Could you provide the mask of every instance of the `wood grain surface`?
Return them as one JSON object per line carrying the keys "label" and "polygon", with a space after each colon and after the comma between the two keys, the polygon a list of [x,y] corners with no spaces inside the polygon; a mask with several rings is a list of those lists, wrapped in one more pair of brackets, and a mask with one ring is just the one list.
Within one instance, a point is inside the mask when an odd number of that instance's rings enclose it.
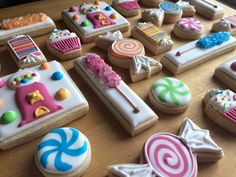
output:
{"label": "wood grain surface", "polygon": [[[202,99],[206,91],[211,88],[225,88],[225,86],[215,79],[212,78],[214,70],[218,65],[235,56],[236,52],[234,51],[211,60],[175,77],[185,82],[191,89],[193,98],[188,109],[185,113],[175,116],[171,116],[155,111],[159,117],[157,124],[144,132],[134,137],[130,136],[95,94],[81,78],[73,68],[73,60],[65,61],[61,62],[72,78],[83,93],[90,105],[89,113],[85,116],[67,125],[79,129],[89,138],[92,148],[92,160],[89,168],[83,177],[103,177],[107,175],[107,166],[116,163],[138,163],[144,142],[148,137],[157,132],[166,132],[177,133],[184,118],[189,117],[202,128],[209,129],[212,137],[223,149],[225,153],[225,157],[216,163],[210,164],[199,164],[198,176],[207,177],[219,176],[236,177],[236,140],[235,136],[214,123],[204,113],[202,103]],[[36,167],[34,160],[34,153],[40,138],[38,138],[31,142],[9,150],[0,152],[0,177],[41,177],[42,175]],[[35,12],[45,12],[54,20],[58,28],[67,28],[61,19],[61,11],[72,5],[78,5],[84,0],[44,0],[41,1],[3,9],[0,9],[0,20],[9,17],[17,16]],[[172,76],[171,73],[164,68],[159,74],[153,76],[149,79],[134,83],[130,81],[128,70],[123,69],[113,66],[114,70],[121,75],[122,79],[149,105],[154,109],[147,98],[149,89],[152,83],[159,78],[163,76]],[[0,62],[2,66],[1,76],[17,71],[16,65],[10,55],[5,46],[0,48]],[[47,50],[45,42],[48,35],[37,37],[34,40],[49,61],[57,59]],[[107,53],[96,48],[93,42],[88,44],[83,44],[83,54],[90,52],[96,52],[106,59]],[[203,22],[205,27],[205,34],[209,33],[213,22],[196,15],[195,17]],[[172,38],[175,43],[174,48],[183,45],[189,41],[178,39],[172,35]],[[223,5],[226,13],[225,16],[231,15],[235,14],[235,10]],[[164,25],[160,28],[169,33],[173,30],[173,25]],[[128,18],[132,26],[137,23],[140,18],[140,15],[132,18]],[[127,38],[130,34],[130,31],[124,34]],[[146,50],[148,57],[153,55]],[[162,56],[153,56],[158,60]],[[110,4],[112,2],[106,1]]]}

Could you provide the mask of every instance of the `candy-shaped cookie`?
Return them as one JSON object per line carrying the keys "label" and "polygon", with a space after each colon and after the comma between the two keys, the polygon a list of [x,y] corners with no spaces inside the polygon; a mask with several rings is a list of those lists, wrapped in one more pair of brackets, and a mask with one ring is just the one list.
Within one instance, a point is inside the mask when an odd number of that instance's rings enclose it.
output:
{"label": "candy-shaped cookie", "polygon": [[223,83],[229,88],[234,91],[236,91],[236,59],[234,56],[233,58],[223,63],[216,68],[214,73],[214,77],[215,77]]}
{"label": "candy-shaped cookie", "polygon": [[121,15],[109,5],[105,2],[96,0],[94,3],[82,3],[81,5],[77,6],[73,6],[67,9],[62,12],[62,18],[70,30],[75,32],[83,42],[91,42],[95,40],[98,36],[105,33],[114,31],[119,30],[122,32],[127,31],[129,28],[129,22]]}
{"label": "candy-shaped cookie", "polygon": [[108,58],[111,63],[117,66],[124,68],[129,68],[132,61],[132,57],[134,56],[145,55],[145,50],[143,44],[138,41],[134,39],[128,38],[123,39],[118,41],[115,41],[111,46],[108,51]]}
{"label": "candy-shaped cookie", "polygon": [[30,36],[26,35],[20,35],[11,39],[7,42],[7,46],[10,53],[15,62],[19,68],[26,68],[38,65],[43,63],[47,61],[44,55],[40,49],[38,47]]}
{"label": "candy-shaped cookie", "polygon": [[177,4],[182,8],[183,12],[182,18],[183,17],[193,17],[195,15],[196,11],[195,7],[192,5],[187,1],[183,0],[179,0],[179,1],[177,0],[176,4]]}
{"label": "candy-shaped cookie", "polygon": [[168,77],[163,77],[155,82],[151,87],[149,93],[149,98],[154,107],[158,109],[159,111],[170,114],[178,114],[184,112],[187,108],[191,99],[191,92],[189,88],[186,84],[179,80],[174,78]]}
{"label": "candy-shaped cookie", "polygon": [[18,72],[0,78],[0,100],[2,100],[0,115],[0,149],[7,149],[29,141],[50,131],[52,128],[59,127],[72,121],[82,116],[87,113],[89,107],[87,101],[61,65],[57,61],[53,61],[37,66],[17,71]]}
{"label": "candy-shaped cookie", "polygon": [[173,32],[174,34],[180,38],[185,39],[194,40],[200,38],[204,31],[204,27],[202,23],[198,20],[193,18],[181,18],[181,19],[177,21],[174,27]]}
{"label": "candy-shaped cookie", "polygon": [[164,1],[165,0],[140,0],[141,3],[146,6],[151,7],[158,7],[160,3]]}
{"label": "candy-shaped cookie", "polygon": [[219,21],[214,23],[212,27],[212,31],[218,32],[221,31],[227,31],[231,33],[231,35],[234,35],[232,36],[236,35],[236,15],[234,15],[224,18],[220,19]]}
{"label": "candy-shaped cookie", "polygon": [[164,20],[164,10],[156,8],[152,9],[144,9],[144,11],[142,13],[142,20],[147,21],[145,22],[150,22],[157,26],[158,27],[162,26],[162,24]]}
{"label": "candy-shaped cookie", "polygon": [[122,34],[119,30],[112,33],[113,32],[107,32],[106,34],[100,35],[96,38],[95,43],[96,47],[97,47],[103,50],[108,50],[108,49],[112,44],[113,42],[118,41],[123,39],[123,35]]}
{"label": "candy-shaped cookie", "polygon": [[220,32],[216,33],[210,34],[204,37],[192,42],[186,44],[180,47],[166,53],[165,53],[161,59],[161,63],[170,71],[175,75],[185,71],[207,61],[225,53],[228,52],[235,50],[236,44],[236,39],[228,32]]}
{"label": "candy-shaped cookie", "polygon": [[133,28],[131,33],[133,38],[134,38],[143,43],[147,49],[151,51],[153,54],[158,55],[166,52],[172,49],[173,45],[173,41],[171,40],[170,35],[165,32],[160,30],[158,27],[153,24],[149,22],[150,23],[139,23]]}
{"label": "candy-shaped cookie", "polygon": [[140,7],[137,1],[138,0],[113,0],[112,3],[112,7],[115,9],[121,14],[126,17],[132,17],[138,15],[140,11]]}
{"label": "candy-shaped cookie", "polygon": [[84,79],[97,95],[113,114],[124,127],[131,135],[135,135],[154,125],[157,121],[158,117],[144,101],[138,96],[121,80],[120,76],[115,73],[110,66],[105,63],[103,59],[99,56],[95,54],[88,54],[80,58],[74,62],[74,66],[76,70],[80,75]]}
{"label": "candy-shaped cookie", "polygon": [[55,55],[57,57],[62,60],[66,60],[75,58],[81,56],[82,52],[82,47],[80,41],[80,40],[75,33],[71,32],[68,30],[63,30],[55,29],[50,35],[47,41],[47,46],[51,53]]}
{"label": "candy-shaped cookie", "polygon": [[[108,167],[108,177],[131,177],[135,176],[139,177],[157,177],[161,176],[182,177],[184,176],[189,177],[197,177],[197,162],[214,162],[220,159],[224,155],[223,151],[211,138],[208,130],[201,129],[189,119],[185,119],[183,123],[181,128],[180,135],[178,136],[170,133],[164,132],[157,133],[148,138],[148,139],[145,143],[143,156],[145,164],[122,164],[112,165]],[[208,157],[213,154],[219,158],[210,158]],[[199,156],[199,153],[204,154],[203,156]]]}
{"label": "candy-shaped cookie", "polygon": [[164,23],[171,24],[173,24],[177,22],[181,17],[183,13],[183,11],[181,7],[177,4],[167,1],[163,2],[162,1],[159,5],[159,8],[163,10],[164,10],[165,15],[164,19]]}
{"label": "candy-shaped cookie", "polygon": [[90,163],[91,157],[91,149],[89,141],[85,135],[81,132],[74,128],[66,127],[62,127],[64,128],[59,128],[52,131],[43,137],[39,144],[35,153],[35,160],[37,165],[39,169],[45,177],[60,176],[60,177],[79,176],[83,175],[87,169]]}
{"label": "candy-shaped cookie", "polygon": [[196,9],[197,13],[205,17],[205,18],[213,20],[218,19],[223,17],[224,13],[224,9],[219,5],[214,2],[213,2],[209,0],[189,0],[190,4],[192,4]]}
{"label": "candy-shaped cookie", "polygon": [[54,29],[55,29],[55,25],[52,19],[45,14],[43,13],[32,13],[34,14],[29,14],[22,16],[4,19],[0,22],[0,45],[4,45],[5,42],[11,38],[18,35],[30,35],[31,37],[38,36],[49,33]]}
{"label": "candy-shaped cookie", "polygon": [[211,89],[212,90],[208,90],[204,98],[205,108],[205,112],[210,119],[211,119],[219,125],[233,133],[236,134],[236,113],[235,109],[236,105],[236,94],[232,91],[231,90]]}

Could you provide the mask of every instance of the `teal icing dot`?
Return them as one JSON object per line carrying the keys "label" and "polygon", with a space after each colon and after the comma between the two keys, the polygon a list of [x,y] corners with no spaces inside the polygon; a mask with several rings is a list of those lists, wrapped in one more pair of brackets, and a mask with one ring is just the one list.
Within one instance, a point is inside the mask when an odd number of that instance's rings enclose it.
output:
{"label": "teal icing dot", "polygon": [[108,11],[112,10],[111,6],[107,6],[106,5],[105,10]]}
{"label": "teal icing dot", "polygon": [[63,77],[63,73],[62,73],[59,71],[55,72],[54,72],[51,77],[52,80],[61,80]]}
{"label": "teal icing dot", "polygon": [[3,124],[8,124],[13,122],[17,119],[18,115],[15,111],[8,111],[4,113],[3,113],[1,117],[0,122]]}
{"label": "teal icing dot", "polygon": [[24,84],[29,82],[29,79],[27,78],[25,78],[21,80],[21,84],[22,82]]}

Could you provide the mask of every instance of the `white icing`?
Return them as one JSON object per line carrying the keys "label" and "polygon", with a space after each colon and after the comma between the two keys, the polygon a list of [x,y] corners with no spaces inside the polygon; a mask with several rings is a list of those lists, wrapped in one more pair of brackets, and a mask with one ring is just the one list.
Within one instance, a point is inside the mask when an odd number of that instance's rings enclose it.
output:
{"label": "white icing", "polygon": [[235,57],[225,62],[217,67],[216,70],[219,70],[223,72],[229,76],[233,79],[236,79],[236,71],[232,70],[231,68],[231,64],[235,62],[236,62],[236,58]]}
{"label": "white icing", "polygon": [[147,70],[147,71],[151,72],[151,66],[158,66],[158,65],[160,66],[161,65],[160,62],[159,62],[152,58],[147,56],[134,56],[133,58],[132,56],[132,61],[134,73],[137,74],[141,71],[141,69]]}
{"label": "white icing", "polygon": [[179,135],[187,144],[191,149],[192,151],[197,153],[201,152],[205,152],[205,153],[209,152],[213,153],[222,154],[223,152],[223,151],[212,139],[208,130],[202,129],[189,119],[185,119],[180,129]]}
{"label": "white icing", "polygon": [[144,9],[144,13],[145,13],[149,16],[153,17],[156,21],[163,21],[164,17],[164,10],[155,8],[156,9]]}
{"label": "white icing", "polygon": [[[18,116],[17,120],[9,124],[3,125],[5,124],[0,124],[0,142],[6,139],[32,127],[32,126],[39,125],[45,121],[46,120],[54,118],[61,114],[64,114],[70,110],[87,103],[87,102],[82,95],[71,81],[71,79],[64,71],[59,63],[55,61],[48,62],[49,66],[49,70],[41,70],[40,71],[39,66],[32,67],[31,69],[35,70],[39,73],[40,77],[40,82],[41,82],[46,86],[48,90],[50,95],[53,97],[56,91],[62,87],[68,89],[70,93],[72,99],[68,99],[63,101],[55,101],[57,104],[63,106],[63,109],[59,110],[54,113],[49,114],[32,122],[20,127],[18,127],[19,123],[20,123],[22,118],[19,110],[16,104],[15,97],[15,90],[13,90],[6,86],[2,88],[0,88],[0,98],[6,103],[1,106],[1,113],[3,113],[10,110],[13,110],[17,112],[19,116]],[[62,72],[64,76],[61,80],[57,81],[52,81],[50,77],[55,71],[59,71]],[[4,80],[6,81],[13,75],[7,75],[7,76],[0,78]]]}
{"label": "white icing", "polygon": [[70,30],[65,29],[63,30],[55,29],[50,35],[48,39],[49,42],[53,42],[60,41],[65,39],[74,38],[72,37],[76,37],[78,36],[74,33],[69,31]]}
{"label": "white icing", "polygon": [[[48,18],[44,21],[40,22],[25,26],[13,29],[7,30],[0,29],[0,39],[4,39],[4,36],[8,36],[9,38],[9,34],[11,36],[19,35],[18,34],[24,35],[22,34],[27,34],[31,31],[35,31],[35,32],[42,29],[43,26],[55,26],[55,25],[53,21],[50,17],[46,17]],[[35,34],[37,34],[36,32]]]}
{"label": "white icing", "polygon": [[161,40],[158,44],[160,47],[165,47],[173,44],[173,41],[169,38],[165,38]]}
{"label": "white icing", "polygon": [[137,0],[113,0],[112,2],[116,4],[122,3],[125,2],[130,2],[135,1]]}
{"label": "white icing", "polygon": [[147,164],[119,164],[117,165],[113,165],[108,167],[108,171],[120,177],[154,177],[157,175],[154,175],[152,171],[153,171],[151,166]]}
{"label": "white icing", "polygon": [[220,28],[220,29],[225,31],[226,29],[226,31],[230,30],[231,26],[229,22],[228,22],[224,19],[220,19],[218,23],[218,24]]}
{"label": "white icing", "polygon": [[[181,81],[177,79],[169,77],[163,77],[155,82],[153,85],[151,90],[154,96],[158,102],[171,106],[186,105],[190,102],[191,98],[191,94],[190,90],[186,84],[185,84]],[[164,92],[165,92],[164,97],[165,101],[161,101],[159,98],[159,96]],[[178,101],[178,103],[177,105],[173,99],[174,96]],[[178,93],[173,92],[173,89],[177,91]],[[185,95],[180,95],[183,94]],[[156,86],[158,87],[155,87]],[[179,94],[180,93],[182,94]],[[187,94],[184,94],[185,93]]]}
{"label": "white icing", "polygon": [[123,38],[123,37],[122,33],[118,30],[113,33],[111,32],[107,32],[107,33],[103,35],[99,35],[98,38],[104,40],[111,41],[112,42],[120,40],[124,39]]}
{"label": "white icing", "polygon": [[[89,151],[88,150],[84,153],[80,155],[73,156],[67,155],[69,154],[63,153],[61,156],[61,161],[68,164],[72,166],[73,167],[69,170],[64,172],[57,169],[56,169],[55,165],[55,161],[56,155],[59,151],[52,153],[48,156],[47,161],[46,169],[41,165],[40,160],[43,154],[49,150],[52,150],[58,147],[53,145],[49,146],[49,145],[37,151],[37,157],[38,163],[43,171],[54,174],[66,174],[71,172],[77,169],[82,167],[86,161],[87,160]],[[86,136],[82,133],[77,130],[79,134],[79,135],[78,139],[67,149],[74,150],[81,148],[84,144],[84,142],[86,142],[88,146],[86,147],[90,148],[89,142]],[[61,143],[62,143],[62,139],[61,138],[58,134],[54,133],[49,133],[43,137],[40,143],[44,142],[48,140],[55,140]],[[72,132],[69,127],[65,127],[60,129],[64,130],[66,137],[67,143],[71,140],[72,136]]]}
{"label": "white icing", "polygon": [[37,63],[41,61],[45,61],[46,60],[44,56],[45,55],[36,55],[32,53],[28,55],[27,56],[27,57],[20,61],[20,63],[25,64]]}
{"label": "white icing", "polygon": [[[87,19],[86,14],[82,14],[79,10],[79,12],[71,12],[67,11],[70,9],[66,9],[63,13],[79,32],[84,36],[89,36],[95,34],[102,34],[111,30],[122,28],[124,26],[128,26],[129,24],[129,22],[122,16],[116,11],[115,11],[112,7],[110,11],[106,11],[105,8],[105,7],[110,6],[106,3],[101,1],[99,6],[98,7],[100,10],[102,12],[109,17],[112,13],[118,14],[116,19],[111,19],[117,24],[113,25],[110,25],[99,28],[94,28],[92,23]],[[89,25],[86,27],[82,27],[81,24],[84,21],[88,21]],[[80,17],[78,20],[74,20],[72,19],[74,15],[79,15]],[[89,5],[93,5],[94,7],[94,3]]]}
{"label": "white icing", "polygon": [[189,2],[181,0],[180,0],[175,4],[177,4],[181,7],[182,7],[183,10],[195,10],[194,6],[189,3]]}
{"label": "white icing", "polygon": [[85,57],[80,57],[79,59],[75,61],[75,65],[79,65],[83,72],[95,86],[99,91],[119,112],[130,125],[132,129],[139,126],[148,121],[152,120],[156,115],[148,105],[138,96],[121,80],[118,89],[122,91],[140,110],[137,114],[133,112],[133,108],[127,100],[114,88],[110,88],[106,87],[103,83],[101,83],[98,77],[87,68],[84,63]]}
{"label": "white icing", "polygon": [[[211,5],[209,3],[213,4],[213,5],[216,5],[214,2],[207,0],[204,1],[203,0],[189,0],[189,1],[191,4],[194,5],[197,11],[198,11],[198,13],[204,13],[200,10],[200,8],[204,8],[204,10],[206,10],[209,11],[210,13],[213,13],[215,15],[221,14],[224,13],[224,9],[221,6],[217,5],[217,8],[215,8]],[[198,9],[199,6],[200,8]],[[206,3],[205,1],[207,1]],[[208,4],[207,2],[209,2]]]}
{"label": "white icing", "polygon": [[[229,40],[225,42],[220,45],[216,46],[206,49],[202,49],[198,47],[196,47],[197,40],[186,44],[180,47],[170,51],[164,54],[165,59],[166,58],[175,65],[176,65],[178,69],[184,68],[191,64],[196,62],[200,60],[204,60],[210,54],[214,53],[220,49],[224,48],[227,46],[235,45],[236,44],[236,40],[235,38],[231,36]],[[179,50],[179,52],[187,51],[188,49],[189,51],[185,53],[181,54],[181,56],[176,56],[176,54]],[[189,50],[190,49],[191,49],[193,50]],[[192,49],[193,48],[195,49]]]}

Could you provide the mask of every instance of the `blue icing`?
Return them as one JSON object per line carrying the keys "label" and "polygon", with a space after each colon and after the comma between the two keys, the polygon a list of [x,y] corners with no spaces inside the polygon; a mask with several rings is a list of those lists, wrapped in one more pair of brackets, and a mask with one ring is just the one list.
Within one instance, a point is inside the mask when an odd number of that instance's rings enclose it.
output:
{"label": "blue icing", "polygon": [[61,80],[63,77],[63,73],[62,73],[59,71],[55,72],[54,72],[51,77],[53,81],[54,80]]}
{"label": "blue icing", "polygon": [[159,4],[160,8],[164,10],[166,12],[172,13],[173,14],[177,14],[181,13],[182,8],[178,5],[174,3],[170,2],[163,2]]}
{"label": "blue icing", "polygon": [[83,154],[88,151],[88,146],[86,141],[84,141],[83,145],[80,147],[76,149],[70,149],[71,146],[78,141],[79,135],[79,131],[73,128],[69,128],[69,129],[72,133],[72,135],[70,139],[68,139],[67,135],[64,129],[63,128],[59,128],[54,130],[50,133],[58,134],[61,138],[61,142],[55,139],[52,139],[46,140],[40,143],[37,150],[38,151],[46,147],[55,147],[44,152],[43,152],[39,160],[42,167],[46,169],[47,167],[48,162],[48,158],[52,153],[56,153],[55,159],[54,161],[54,165],[57,170],[61,172],[66,172],[70,170],[73,168],[71,164],[63,162],[61,158],[62,158],[62,154],[65,154],[72,157],[79,156]]}
{"label": "blue icing", "polygon": [[229,40],[231,35],[230,32],[219,32],[215,33],[208,35],[204,36],[206,37],[201,38],[197,41],[196,46],[201,48],[204,49],[212,48],[213,47],[221,44]]}

